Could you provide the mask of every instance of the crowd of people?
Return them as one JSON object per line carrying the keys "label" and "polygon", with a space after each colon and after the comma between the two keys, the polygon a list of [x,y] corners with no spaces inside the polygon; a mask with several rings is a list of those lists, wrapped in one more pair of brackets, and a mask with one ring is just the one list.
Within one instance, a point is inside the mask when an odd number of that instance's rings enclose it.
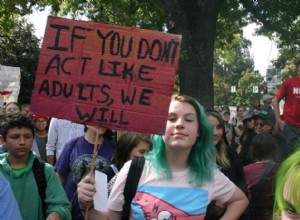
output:
{"label": "crowd of people", "polygon": [[[102,127],[78,124],[64,119],[53,118],[40,114],[31,113],[29,104],[20,105],[16,102],[7,103],[0,118],[0,219],[38,219],[57,220],[109,219],[114,220],[125,219],[124,213],[130,213],[130,219],[240,219],[244,220],[257,219],[261,220],[278,219],[300,219],[300,154],[299,149],[300,125],[299,102],[292,92],[294,86],[300,85],[299,78],[285,81],[276,96],[264,95],[263,102],[251,107],[236,106],[236,115],[232,116],[229,107],[206,109],[194,98],[184,95],[174,95],[170,103],[165,132],[163,136],[126,131],[118,132]],[[95,179],[92,168],[107,175],[108,211],[97,211],[92,203],[96,192]],[[138,169],[132,161],[134,157],[144,158],[141,173],[134,178],[137,187],[133,191],[133,198],[128,209],[127,202],[127,187],[131,170]],[[283,116],[279,114],[279,101],[285,97]],[[298,65],[300,72],[300,61]]]}

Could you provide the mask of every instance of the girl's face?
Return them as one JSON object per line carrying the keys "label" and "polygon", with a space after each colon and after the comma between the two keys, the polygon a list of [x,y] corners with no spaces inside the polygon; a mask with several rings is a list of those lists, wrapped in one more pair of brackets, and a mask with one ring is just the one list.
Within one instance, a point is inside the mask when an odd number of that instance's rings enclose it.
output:
{"label": "girl's face", "polygon": [[129,160],[131,160],[134,156],[143,157],[145,153],[147,153],[150,149],[150,144],[146,142],[142,141],[136,146],[136,147],[132,149],[129,156]]}
{"label": "girl's face", "polygon": [[264,123],[262,119],[258,118],[255,120],[255,131],[258,135],[259,134],[263,133],[263,129]]}
{"label": "girl's face", "polygon": [[272,126],[265,123],[263,119],[259,118],[257,118],[255,122],[255,132],[258,134],[266,133],[270,133],[272,130]]}
{"label": "girl's face", "polygon": [[253,119],[249,119],[248,121],[247,119],[246,125],[248,128],[249,129],[254,129],[255,127],[255,120]]}
{"label": "girl's face", "polygon": [[172,149],[188,149],[190,150],[195,143],[197,138],[199,135],[199,126],[197,118],[197,114],[195,108],[191,105],[187,103],[173,100],[170,105],[165,134],[163,137],[166,147]]}
{"label": "girl's face", "polygon": [[46,129],[47,127],[47,120],[43,119],[44,118],[40,118],[34,121],[35,127],[37,130],[42,131]]}
{"label": "girl's face", "polygon": [[8,105],[7,105],[5,109],[5,110],[7,114],[12,113],[16,113],[20,112],[20,110],[18,106],[13,103],[12,103]]}
{"label": "girl's face", "polygon": [[[285,184],[283,192],[283,197],[286,202],[288,205],[288,207],[287,208],[282,210],[281,215],[281,219],[284,220],[299,220],[300,218],[300,213],[296,211],[296,210],[293,197],[291,190],[292,188],[292,182],[293,178],[288,178]],[[290,175],[297,175],[292,173],[291,173]],[[300,197],[300,195],[298,192],[298,196]],[[300,199],[299,197],[298,202]]]}
{"label": "girl's face", "polygon": [[243,112],[244,114],[245,108],[244,107],[240,107],[237,111],[237,116],[242,118],[243,116]]}
{"label": "girl's face", "polygon": [[222,117],[225,122],[228,122],[230,118],[230,114],[229,113],[225,113]]}
{"label": "girl's face", "polygon": [[211,115],[208,115],[208,119],[212,125],[213,129],[214,146],[215,145],[217,145],[220,141],[222,138],[223,134],[223,130],[218,120],[218,119]]}

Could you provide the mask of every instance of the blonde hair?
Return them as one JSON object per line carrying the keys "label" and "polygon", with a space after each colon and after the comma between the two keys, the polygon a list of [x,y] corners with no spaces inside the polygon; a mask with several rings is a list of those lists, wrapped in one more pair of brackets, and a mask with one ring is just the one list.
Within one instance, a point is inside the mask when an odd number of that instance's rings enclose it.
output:
{"label": "blonde hair", "polygon": [[227,149],[226,151],[227,146],[225,142],[224,138],[226,138],[225,133],[225,124],[223,120],[221,115],[219,113],[211,111],[212,112],[206,112],[207,116],[211,116],[217,119],[221,128],[222,128],[223,133],[223,137],[221,139],[215,146],[218,152],[218,156],[216,159],[217,163],[221,166],[224,167],[230,167],[230,162],[227,156]]}

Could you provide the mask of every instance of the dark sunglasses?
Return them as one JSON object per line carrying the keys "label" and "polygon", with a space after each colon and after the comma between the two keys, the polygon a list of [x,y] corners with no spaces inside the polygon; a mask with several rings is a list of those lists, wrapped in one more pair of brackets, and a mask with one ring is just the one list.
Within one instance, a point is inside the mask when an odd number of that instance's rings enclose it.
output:
{"label": "dark sunglasses", "polygon": [[264,123],[257,123],[256,122],[255,127],[259,127],[257,126],[262,127],[264,126]]}

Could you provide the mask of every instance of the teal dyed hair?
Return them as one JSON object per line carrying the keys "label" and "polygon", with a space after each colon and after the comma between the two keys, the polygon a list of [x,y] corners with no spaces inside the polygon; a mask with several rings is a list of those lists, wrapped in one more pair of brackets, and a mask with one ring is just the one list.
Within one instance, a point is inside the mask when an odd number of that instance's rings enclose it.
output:
{"label": "teal dyed hair", "polygon": [[[196,100],[189,96],[183,95],[176,95],[172,97],[172,101],[178,101],[192,105],[196,110],[199,127],[199,134],[193,147],[191,151],[188,159],[188,163],[190,175],[190,181],[198,186],[202,186],[206,182],[212,181],[214,169],[216,168],[215,160],[217,155],[216,149],[213,142],[213,134],[212,127],[206,116],[204,109]],[[153,166],[157,170],[158,174],[168,179],[172,179],[172,173],[169,165],[166,159],[165,150],[165,144],[162,136],[154,135],[152,138],[153,148],[151,152],[147,155],[145,157],[152,162]]]}
{"label": "teal dyed hair", "polygon": [[[276,180],[275,199],[273,215],[273,219],[280,219],[281,211],[284,210],[289,210],[289,205],[284,196],[284,192],[293,200],[288,202],[294,205],[295,211],[299,216],[300,212],[300,151],[298,150],[287,158],[281,165],[276,175]],[[290,184],[290,189],[285,189],[287,180]],[[299,141],[297,146],[300,146]]]}

